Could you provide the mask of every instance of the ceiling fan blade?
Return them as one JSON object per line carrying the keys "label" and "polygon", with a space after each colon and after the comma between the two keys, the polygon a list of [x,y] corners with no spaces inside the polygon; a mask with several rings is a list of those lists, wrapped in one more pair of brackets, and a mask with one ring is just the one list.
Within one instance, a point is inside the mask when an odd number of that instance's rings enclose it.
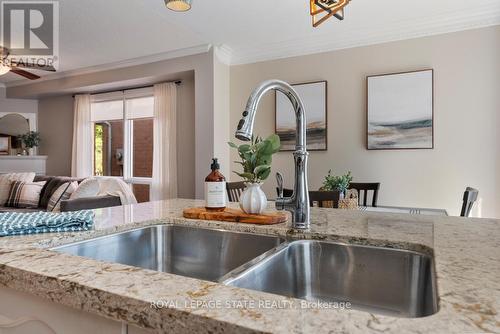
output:
{"label": "ceiling fan blade", "polygon": [[35,64],[28,64],[21,62],[22,63],[18,63],[14,61],[10,61],[11,64],[16,67],[19,68],[31,69],[38,70],[53,72],[56,72],[56,69],[53,67],[55,66],[42,66]]}
{"label": "ceiling fan blade", "polygon": [[36,75],[26,71],[16,68],[11,68],[11,72],[19,75],[31,80],[35,80],[40,79],[40,76]]}

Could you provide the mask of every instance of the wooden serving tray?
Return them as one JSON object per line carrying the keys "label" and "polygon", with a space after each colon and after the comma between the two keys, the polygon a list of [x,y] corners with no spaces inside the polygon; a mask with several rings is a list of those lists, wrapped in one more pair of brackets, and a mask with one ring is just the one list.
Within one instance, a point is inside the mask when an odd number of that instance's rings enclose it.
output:
{"label": "wooden serving tray", "polygon": [[283,223],[287,221],[287,214],[284,212],[279,212],[267,213],[260,215],[253,215],[244,213],[243,210],[227,208],[223,211],[218,212],[214,211],[208,211],[203,207],[198,207],[194,208],[188,208],[183,211],[183,218],[203,220],[211,220],[244,223],[252,224],[269,225]]}

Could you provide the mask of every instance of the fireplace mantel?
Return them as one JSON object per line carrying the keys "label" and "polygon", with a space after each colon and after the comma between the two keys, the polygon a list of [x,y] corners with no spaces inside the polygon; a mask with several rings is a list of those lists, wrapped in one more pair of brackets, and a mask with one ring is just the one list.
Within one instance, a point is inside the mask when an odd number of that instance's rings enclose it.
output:
{"label": "fireplace mantel", "polygon": [[4,155],[0,155],[0,174],[4,173],[21,172],[34,172],[41,175],[46,175],[46,166],[47,156],[24,156]]}

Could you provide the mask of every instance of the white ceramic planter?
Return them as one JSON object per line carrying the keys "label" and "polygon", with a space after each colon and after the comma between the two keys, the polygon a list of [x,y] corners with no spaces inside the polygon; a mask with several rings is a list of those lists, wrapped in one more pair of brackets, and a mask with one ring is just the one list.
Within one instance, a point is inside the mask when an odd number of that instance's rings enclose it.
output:
{"label": "white ceramic planter", "polygon": [[250,214],[259,214],[263,213],[267,206],[267,199],[265,193],[261,190],[262,183],[245,183],[246,187],[242,194],[240,198],[240,207],[245,213]]}

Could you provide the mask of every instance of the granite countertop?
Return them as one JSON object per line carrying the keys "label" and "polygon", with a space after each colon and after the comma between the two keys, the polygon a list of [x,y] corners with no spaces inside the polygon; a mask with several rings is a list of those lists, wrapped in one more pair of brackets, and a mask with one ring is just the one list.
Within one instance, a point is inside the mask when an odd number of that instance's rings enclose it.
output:
{"label": "granite countertop", "polygon": [[[265,226],[219,222],[195,221],[182,218],[182,208],[203,205],[200,201],[176,199],[172,200],[96,210],[95,230],[85,232],[0,238],[0,285],[39,296],[71,307],[160,332],[191,333],[254,333],[258,332],[291,333],[496,333],[500,332],[500,220],[488,219],[466,219],[455,217],[425,216],[312,208],[312,228],[304,233],[291,230],[288,224]],[[260,292],[236,288],[210,282],[111,263],[106,263],[50,251],[50,247],[144,226],[157,224],[178,224],[311,239],[337,240],[350,243],[386,246],[435,254],[440,311],[432,316],[414,319],[390,317],[354,310],[311,308],[301,308],[299,300]],[[213,301],[238,301],[235,308],[213,307]],[[270,307],[259,302],[264,300],[283,307]],[[152,307],[152,302],[163,301],[162,307]]]}

